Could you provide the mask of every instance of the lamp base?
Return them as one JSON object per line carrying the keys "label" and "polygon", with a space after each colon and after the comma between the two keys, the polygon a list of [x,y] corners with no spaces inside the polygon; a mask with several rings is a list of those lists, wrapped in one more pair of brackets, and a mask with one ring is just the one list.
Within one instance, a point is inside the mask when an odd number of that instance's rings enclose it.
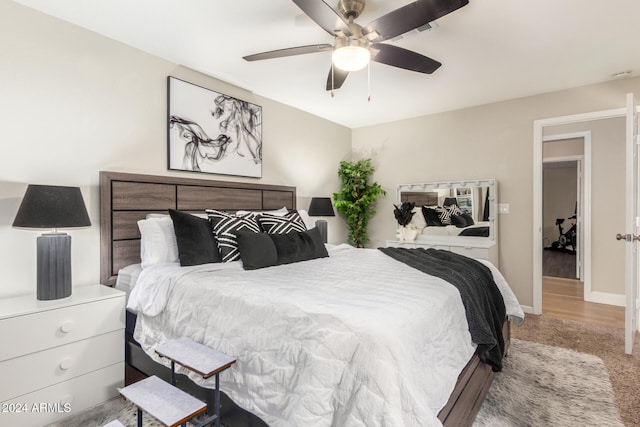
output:
{"label": "lamp base", "polygon": [[71,295],[71,236],[65,233],[49,233],[41,235],[37,239],[37,300],[53,300],[67,297]]}
{"label": "lamp base", "polygon": [[315,225],[319,232],[322,238],[324,243],[328,243],[328,225],[327,221],[322,219],[318,219],[317,221],[316,219]]}

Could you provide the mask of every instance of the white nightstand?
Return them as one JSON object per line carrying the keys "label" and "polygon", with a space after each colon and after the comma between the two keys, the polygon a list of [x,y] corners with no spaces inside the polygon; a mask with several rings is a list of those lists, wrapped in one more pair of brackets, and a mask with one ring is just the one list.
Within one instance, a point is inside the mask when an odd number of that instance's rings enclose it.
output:
{"label": "white nightstand", "polygon": [[124,385],[124,353],[125,293],[103,285],[74,287],[71,297],[50,301],[38,301],[34,295],[0,299],[0,335],[2,342],[0,349],[0,425],[23,426],[42,426],[67,417],[118,395],[118,388]]}

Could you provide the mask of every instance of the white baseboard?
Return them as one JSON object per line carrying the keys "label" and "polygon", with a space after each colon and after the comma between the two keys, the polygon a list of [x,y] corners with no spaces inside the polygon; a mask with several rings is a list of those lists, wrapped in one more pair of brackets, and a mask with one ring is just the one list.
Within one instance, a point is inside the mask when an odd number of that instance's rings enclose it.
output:
{"label": "white baseboard", "polygon": [[589,295],[585,295],[585,301],[604,304],[617,306],[624,307],[626,306],[626,298],[624,294],[617,294],[601,292],[593,291]]}
{"label": "white baseboard", "polygon": [[533,307],[529,306],[521,305],[521,307],[524,313],[529,314],[535,314]]}

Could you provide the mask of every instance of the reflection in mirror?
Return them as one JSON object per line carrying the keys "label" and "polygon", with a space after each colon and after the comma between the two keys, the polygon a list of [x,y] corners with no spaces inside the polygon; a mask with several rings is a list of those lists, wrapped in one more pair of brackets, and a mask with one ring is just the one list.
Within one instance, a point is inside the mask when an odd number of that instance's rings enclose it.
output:
{"label": "reflection in mirror", "polygon": [[492,240],[496,240],[496,226],[495,222],[496,196],[497,187],[494,178],[483,180],[437,182],[413,184],[403,184],[397,186],[397,203],[408,202],[415,204],[411,226],[421,230],[417,240],[431,236],[440,236],[483,237]]}

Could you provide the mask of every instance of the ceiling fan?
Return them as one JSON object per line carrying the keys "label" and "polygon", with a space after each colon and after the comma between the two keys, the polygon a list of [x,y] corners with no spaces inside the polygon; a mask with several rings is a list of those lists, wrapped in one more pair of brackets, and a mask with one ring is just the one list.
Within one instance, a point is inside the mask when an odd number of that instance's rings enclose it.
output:
{"label": "ceiling fan", "polygon": [[332,51],[332,63],[326,83],[326,90],[337,89],[341,87],[351,71],[356,71],[368,65],[370,60],[388,65],[426,74],[431,74],[442,65],[440,62],[412,51],[393,45],[381,43],[423,26],[468,4],[469,0],[418,0],[397,9],[363,26],[354,22],[365,7],[365,0],[338,0],[337,11],[322,0],[292,0],[300,9],[321,27],[335,38],[333,44],[320,44],[288,48],[259,53],[242,57],[248,61],[254,61],[326,51]]}

